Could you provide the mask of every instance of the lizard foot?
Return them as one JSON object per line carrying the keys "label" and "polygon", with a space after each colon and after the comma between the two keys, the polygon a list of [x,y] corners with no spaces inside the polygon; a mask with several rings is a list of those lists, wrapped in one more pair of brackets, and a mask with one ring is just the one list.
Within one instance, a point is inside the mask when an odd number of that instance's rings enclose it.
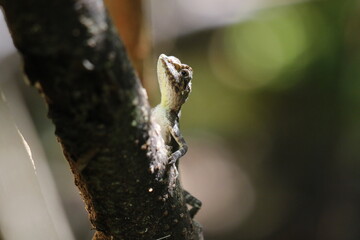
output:
{"label": "lizard foot", "polygon": [[183,193],[186,203],[190,205],[192,207],[189,211],[190,217],[193,218],[200,209],[202,205],[202,202],[189,193],[188,191],[184,190]]}

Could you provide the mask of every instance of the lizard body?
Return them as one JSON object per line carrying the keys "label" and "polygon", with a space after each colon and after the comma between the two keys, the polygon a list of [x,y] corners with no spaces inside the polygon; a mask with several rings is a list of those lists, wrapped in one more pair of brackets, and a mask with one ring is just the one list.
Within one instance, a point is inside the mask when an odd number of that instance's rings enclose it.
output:
{"label": "lizard body", "polygon": [[[179,120],[182,106],[188,98],[191,91],[191,82],[193,74],[192,68],[186,64],[182,64],[178,58],[161,54],[158,60],[157,69],[158,80],[161,94],[161,102],[152,111],[152,116],[154,121],[160,128],[160,134],[162,137],[167,148],[168,154],[168,164],[173,166],[177,173],[177,165],[179,158],[183,156],[187,151],[188,147],[179,129]],[[184,191],[184,197],[187,203],[192,206],[190,213],[191,217],[193,217],[201,207],[201,202],[186,191]]]}
{"label": "lizard body", "polygon": [[172,56],[169,57],[163,54],[161,54],[158,60],[157,69],[158,79],[161,95],[161,102],[153,109],[152,113],[154,121],[160,126],[162,138],[167,146],[171,146],[171,138],[175,139],[179,146],[178,152],[174,152],[170,157],[173,158],[171,162],[176,162],[179,158],[185,154],[187,150],[187,146],[179,130],[179,121],[181,108],[187,99],[191,91],[191,81],[193,73],[192,68],[185,64],[182,64],[179,59]]}

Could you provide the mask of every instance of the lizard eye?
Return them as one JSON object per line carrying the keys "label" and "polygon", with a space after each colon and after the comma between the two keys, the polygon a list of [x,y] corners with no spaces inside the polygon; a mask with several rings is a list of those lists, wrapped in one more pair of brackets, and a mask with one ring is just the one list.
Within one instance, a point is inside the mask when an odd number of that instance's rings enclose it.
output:
{"label": "lizard eye", "polygon": [[191,80],[192,76],[189,70],[187,69],[183,69],[179,72],[180,74],[182,79],[184,80],[186,84]]}
{"label": "lizard eye", "polygon": [[189,71],[185,69],[184,69],[180,71],[181,76],[185,78],[189,77]]}

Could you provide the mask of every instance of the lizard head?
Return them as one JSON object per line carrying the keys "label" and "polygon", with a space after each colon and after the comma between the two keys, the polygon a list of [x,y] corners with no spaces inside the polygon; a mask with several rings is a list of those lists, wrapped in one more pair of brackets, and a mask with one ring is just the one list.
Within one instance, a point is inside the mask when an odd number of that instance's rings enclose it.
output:
{"label": "lizard head", "polygon": [[166,56],[165,54],[161,54],[158,60],[157,69],[158,79],[160,87],[161,95],[161,104],[170,109],[171,110],[179,111],[182,105],[187,99],[191,91],[191,82],[193,74],[193,71],[191,67],[185,64],[182,64],[178,58],[171,56]]}

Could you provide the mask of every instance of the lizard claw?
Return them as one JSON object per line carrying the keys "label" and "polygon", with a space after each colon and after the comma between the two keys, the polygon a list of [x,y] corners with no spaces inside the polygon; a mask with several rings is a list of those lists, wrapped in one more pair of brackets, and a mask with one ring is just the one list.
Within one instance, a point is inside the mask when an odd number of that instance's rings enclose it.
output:
{"label": "lizard claw", "polygon": [[176,179],[179,175],[179,173],[176,166],[177,159],[174,158],[174,156],[170,156],[168,161],[168,165],[172,167],[173,167],[175,173],[174,178]]}
{"label": "lizard claw", "polygon": [[175,174],[174,175],[174,179],[177,179],[179,175],[179,171],[178,171],[175,163],[174,162],[173,166]]}
{"label": "lizard claw", "polygon": [[172,156],[170,156],[168,160],[168,164],[171,165],[175,165],[176,161],[177,163],[177,159],[176,159]]}

